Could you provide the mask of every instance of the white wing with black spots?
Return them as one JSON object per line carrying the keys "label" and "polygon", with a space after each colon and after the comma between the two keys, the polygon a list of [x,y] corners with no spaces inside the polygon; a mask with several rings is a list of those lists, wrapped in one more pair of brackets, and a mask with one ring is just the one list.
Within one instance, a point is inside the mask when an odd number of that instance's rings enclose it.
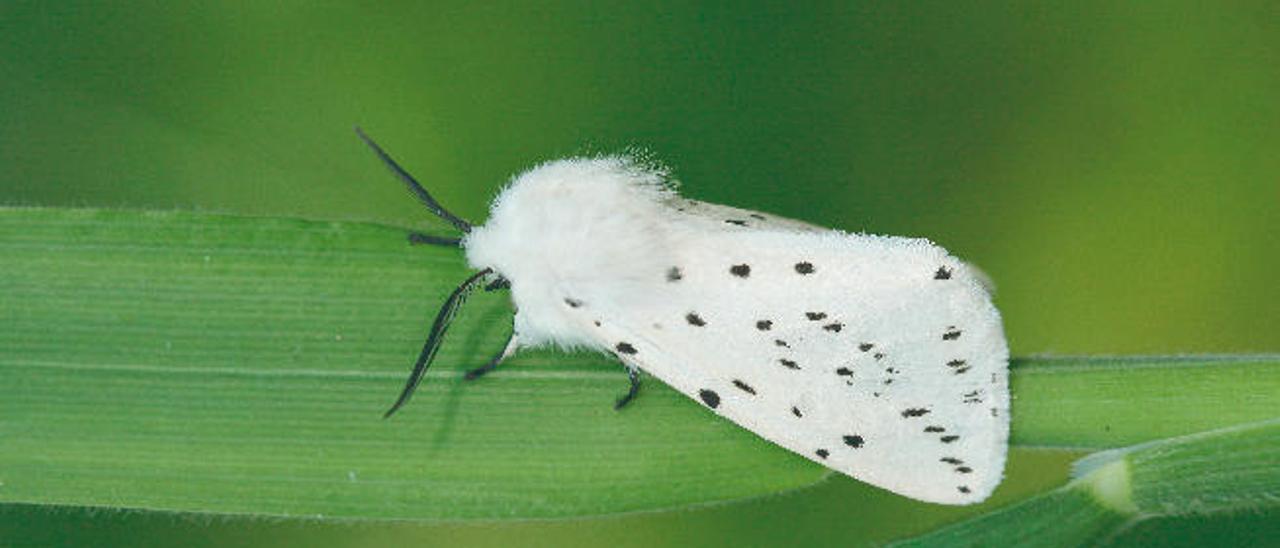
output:
{"label": "white wing with black spots", "polygon": [[841,234],[726,230],[684,241],[668,271],[653,271],[649,298],[617,308],[608,302],[582,303],[573,310],[604,347],[723,416],[784,447],[831,468],[885,489],[930,502],[965,504],[985,499],[1002,478],[1008,428],[1007,352],[999,317],[985,290],[964,264],[925,240]]}

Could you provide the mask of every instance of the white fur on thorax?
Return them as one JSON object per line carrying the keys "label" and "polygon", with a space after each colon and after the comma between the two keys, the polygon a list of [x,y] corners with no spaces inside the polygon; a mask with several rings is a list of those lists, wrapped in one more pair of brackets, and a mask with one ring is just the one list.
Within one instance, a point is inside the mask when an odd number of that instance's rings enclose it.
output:
{"label": "white fur on thorax", "polygon": [[565,295],[586,302],[605,302],[625,306],[628,300],[640,297],[627,288],[671,262],[669,244],[682,227],[672,221],[673,211],[663,203],[675,197],[663,172],[642,167],[629,158],[612,156],[595,158],[573,158],[549,162],[516,176],[494,201],[487,223],[472,230],[463,242],[469,264],[476,269],[491,268],[509,280],[516,311],[515,328],[522,346],[538,346],[553,343],[565,347],[603,348],[564,309]]}

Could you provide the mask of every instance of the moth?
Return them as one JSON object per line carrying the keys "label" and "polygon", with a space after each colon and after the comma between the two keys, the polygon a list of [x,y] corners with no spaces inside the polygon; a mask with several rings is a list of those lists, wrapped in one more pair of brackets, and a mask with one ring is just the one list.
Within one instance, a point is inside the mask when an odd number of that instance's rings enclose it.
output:
{"label": "moth", "polygon": [[668,172],[625,156],[578,157],[547,162],[514,177],[493,201],[488,222],[478,227],[449,212],[358,127],[357,134],[430,211],[463,233],[460,239],[411,234],[411,242],[458,246],[475,272],[453,291],[440,309],[410,376],[387,416],[408,402],[440,346],[450,321],[468,294],[477,288],[509,289],[516,311],[509,341],[488,363],[467,373],[471,380],[491,371],[520,348],[549,346],[592,349],[617,356],[628,374],[631,386],[615,404],[619,409],[636,398],[642,371],[675,388],[712,412],[806,458],[867,483],[926,502],[969,505],[986,499],[1002,479],[1009,427],[1008,352],[1000,318],[982,273],[925,239],[845,233],[763,213],[681,198]]}

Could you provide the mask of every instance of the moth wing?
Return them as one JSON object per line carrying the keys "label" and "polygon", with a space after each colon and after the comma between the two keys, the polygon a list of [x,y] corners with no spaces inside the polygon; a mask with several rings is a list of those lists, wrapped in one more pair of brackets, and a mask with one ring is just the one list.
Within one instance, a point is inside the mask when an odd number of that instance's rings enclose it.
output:
{"label": "moth wing", "polygon": [[791,232],[829,232],[829,229],[797,220],[745,209],[676,197],[668,204],[676,213],[683,214],[683,221],[696,227],[719,231],[727,227],[757,230]]}
{"label": "moth wing", "polygon": [[[709,228],[722,229],[725,224],[756,230],[802,232],[831,232],[832,229],[789,218],[739,208],[676,197],[670,205],[678,212],[689,216],[689,221]],[[994,281],[982,270],[970,264],[967,268],[989,294],[994,294],[995,288]]]}
{"label": "moth wing", "polygon": [[673,280],[664,267],[640,288],[646,298],[628,299],[625,306],[599,301],[573,311],[600,345],[726,418],[785,448],[860,480],[920,500],[949,504],[971,504],[987,498],[1002,478],[1009,424],[1008,354],[999,316],[975,272],[927,240],[847,234],[829,231],[778,229],[735,225],[683,232],[670,245],[680,276]]}

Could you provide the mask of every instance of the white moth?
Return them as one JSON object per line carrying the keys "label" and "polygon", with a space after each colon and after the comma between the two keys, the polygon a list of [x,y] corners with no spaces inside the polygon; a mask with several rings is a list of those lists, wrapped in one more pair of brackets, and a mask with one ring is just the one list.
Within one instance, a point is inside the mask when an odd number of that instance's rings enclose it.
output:
{"label": "white moth", "polygon": [[477,273],[456,290],[440,312],[413,373],[389,415],[408,400],[438,348],[448,322],[467,293],[476,286],[509,287],[516,310],[513,333],[506,347],[487,365],[468,373],[470,379],[489,371],[519,348],[543,346],[584,347],[616,355],[628,369],[632,385],[619,407],[631,400],[639,386],[638,371],[650,374],[718,414],[787,449],[841,473],[915,499],[944,504],[970,504],[986,499],[1002,479],[1009,425],[1008,352],[999,317],[980,272],[925,239],[850,234],[756,212],[683,199],[664,172],[624,157],[573,158],[546,163],[515,177],[494,201],[488,223],[474,227],[448,212],[366,136],[359,134],[432,211],[466,233],[459,241],[411,234],[419,242],[460,245]]}

